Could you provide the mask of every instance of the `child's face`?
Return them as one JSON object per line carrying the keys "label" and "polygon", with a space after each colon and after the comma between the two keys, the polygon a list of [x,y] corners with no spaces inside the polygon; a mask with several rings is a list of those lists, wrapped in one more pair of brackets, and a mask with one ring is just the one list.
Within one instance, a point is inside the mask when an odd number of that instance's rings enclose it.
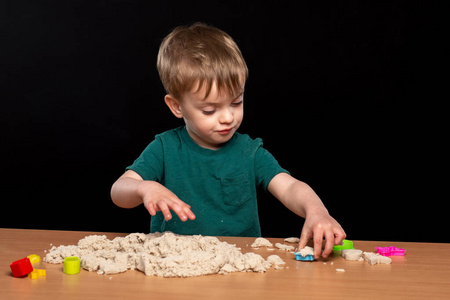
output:
{"label": "child's face", "polygon": [[217,150],[230,139],[239,127],[243,118],[243,92],[237,96],[231,96],[223,90],[219,93],[216,84],[213,85],[207,98],[204,97],[205,93],[204,88],[197,92],[188,92],[183,95],[182,99],[178,102],[182,116],[185,122],[187,130],[190,136],[196,143],[202,147]]}

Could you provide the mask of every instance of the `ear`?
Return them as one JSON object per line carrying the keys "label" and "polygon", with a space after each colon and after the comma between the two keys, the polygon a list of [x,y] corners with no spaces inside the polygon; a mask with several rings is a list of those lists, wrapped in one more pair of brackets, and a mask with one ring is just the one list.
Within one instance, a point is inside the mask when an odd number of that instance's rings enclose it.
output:
{"label": "ear", "polygon": [[166,104],[174,115],[178,118],[183,118],[183,113],[182,113],[179,100],[173,97],[172,95],[168,94],[167,94],[164,99]]}

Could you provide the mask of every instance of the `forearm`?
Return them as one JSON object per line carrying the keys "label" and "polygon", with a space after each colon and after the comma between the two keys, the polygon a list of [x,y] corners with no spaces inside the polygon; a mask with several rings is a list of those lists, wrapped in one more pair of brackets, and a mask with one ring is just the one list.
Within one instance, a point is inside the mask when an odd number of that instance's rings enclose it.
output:
{"label": "forearm", "polygon": [[295,181],[292,185],[290,189],[290,193],[286,194],[285,204],[289,209],[303,217],[305,217],[309,214],[314,213],[324,213],[328,214],[328,212],[321,200],[311,187],[305,183],[300,181]]}
{"label": "forearm", "polygon": [[142,197],[139,192],[140,186],[144,182],[135,178],[127,177],[122,176],[114,183],[111,189],[111,198],[114,203],[118,206],[124,208],[131,208],[135,207],[143,203]]}
{"label": "forearm", "polygon": [[328,212],[321,200],[311,187],[307,184],[296,179],[289,175],[284,173],[280,173],[272,180],[268,187],[269,191],[289,209],[298,215],[305,218],[308,214],[315,213],[328,214]]}

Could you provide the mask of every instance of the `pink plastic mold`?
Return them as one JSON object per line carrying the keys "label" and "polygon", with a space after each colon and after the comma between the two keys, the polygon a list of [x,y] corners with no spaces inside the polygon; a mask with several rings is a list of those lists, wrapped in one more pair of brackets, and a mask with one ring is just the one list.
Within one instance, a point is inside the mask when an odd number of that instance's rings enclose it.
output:
{"label": "pink plastic mold", "polygon": [[406,250],[392,246],[390,247],[376,247],[377,253],[378,253],[383,256],[404,256]]}

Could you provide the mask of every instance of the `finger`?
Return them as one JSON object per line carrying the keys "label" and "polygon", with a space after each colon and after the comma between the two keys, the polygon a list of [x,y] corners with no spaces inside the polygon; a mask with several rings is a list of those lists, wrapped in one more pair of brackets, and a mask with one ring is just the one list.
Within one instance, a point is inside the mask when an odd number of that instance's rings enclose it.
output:
{"label": "finger", "polygon": [[175,197],[169,206],[179,217],[182,221],[186,221],[187,219],[194,220],[196,217],[191,210],[191,206],[187,204],[175,196]]}
{"label": "finger", "polygon": [[195,215],[191,210],[191,206],[187,204],[178,198],[176,198],[175,201],[180,207],[186,216],[187,216],[186,221],[188,217],[188,219],[193,220],[197,217]]}
{"label": "finger", "polygon": [[302,230],[302,232],[299,241],[298,250],[300,250],[306,247],[307,244],[311,237],[311,234],[305,230]]}
{"label": "finger", "polygon": [[169,205],[168,205],[171,210],[176,213],[179,218],[184,222],[185,221],[187,221],[188,217],[184,210],[182,206],[181,206],[175,202],[171,202],[173,203],[169,203]]}
{"label": "finger", "polygon": [[154,205],[152,204],[154,203],[149,203],[145,201],[144,202],[144,206],[150,214],[152,216],[156,215],[156,209]]}
{"label": "finger", "polygon": [[190,209],[190,208],[186,209],[185,210],[185,211],[187,215],[190,220],[195,220],[196,216],[195,215]]}
{"label": "finger", "polygon": [[167,202],[160,200],[162,201],[158,201],[157,205],[158,207],[161,211],[162,212],[165,219],[167,221],[171,220],[172,216],[168,207],[166,203]]}
{"label": "finger", "polygon": [[147,209],[149,212],[151,216],[155,216],[156,215],[156,211],[155,207],[153,203],[150,203],[147,207]]}
{"label": "finger", "polygon": [[323,258],[327,258],[330,254],[332,252],[335,240],[335,237],[333,232],[331,231],[327,231],[329,232],[325,232],[325,247],[322,254]]}
{"label": "finger", "polygon": [[313,233],[315,235],[313,236],[314,242],[314,255],[317,260],[320,257],[322,248],[323,238],[323,232],[320,228]]}
{"label": "finger", "polygon": [[342,229],[336,232],[335,233],[335,242],[334,240],[335,245],[339,245],[342,244],[343,241],[346,237],[347,236],[343,229],[341,228]]}

